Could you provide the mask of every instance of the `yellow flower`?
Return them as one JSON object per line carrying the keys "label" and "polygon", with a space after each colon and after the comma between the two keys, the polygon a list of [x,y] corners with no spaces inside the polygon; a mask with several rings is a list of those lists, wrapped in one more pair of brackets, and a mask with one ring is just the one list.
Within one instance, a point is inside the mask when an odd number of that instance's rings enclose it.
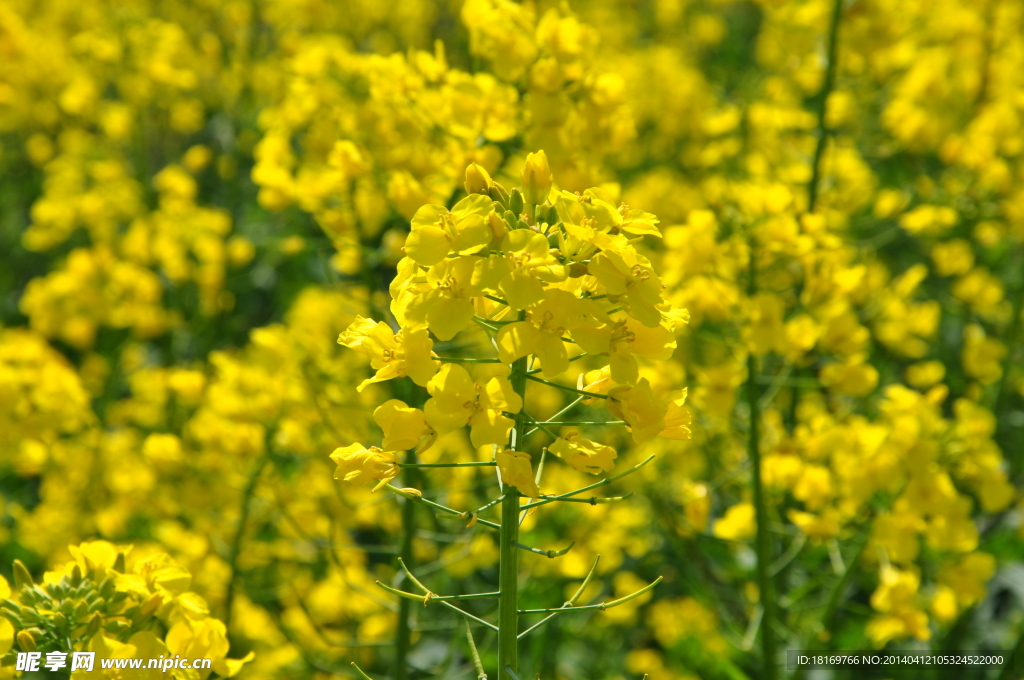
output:
{"label": "yellow flower", "polygon": [[380,481],[375,487],[374,491],[386,484],[397,475],[400,469],[395,455],[390,451],[384,451],[377,447],[372,447],[367,448],[358,442],[346,447],[338,447],[329,457],[338,465],[333,478],[348,481],[363,481],[370,479]]}
{"label": "yellow flower", "polygon": [[412,331],[401,330],[396,335],[387,324],[357,316],[348,329],[339,336],[338,342],[369,357],[373,368],[377,369],[376,375],[363,381],[357,388],[360,392],[369,384],[407,375],[418,385],[425,386],[437,370],[436,362],[432,358],[432,343],[426,330]]}
{"label": "yellow flower", "polygon": [[665,417],[665,428],[657,434],[663,438],[675,440],[683,440],[691,438],[690,426],[692,418],[691,413],[684,405],[688,390],[684,388],[681,392],[681,396],[668,402],[668,408]]}
{"label": "yellow flower", "polygon": [[423,411],[409,407],[402,401],[393,399],[386,402],[377,408],[373,414],[374,421],[380,426],[384,433],[382,447],[388,451],[416,449],[417,454],[430,447],[436,439],[437,434],[427,423]]}
{"label": "yellow flower", "polygon": [[424,205],[417,210],[411,221],[412,230],[406,242],[405,251],[408,257],[423,266],[432,266],[444,260],[450,252],[457,254],[470,254],[478,251],[491,241],[492,235],[486,217],[492,210],[493,202],[488,195],[471,194],[458,202],[451,210],[439,205]]}
{"label": "yellow flower", "polygon": [[839,518],[836,512],[830,508],[826,508],[820,515],[792,509],[787,512],[787,517],[810,538],[814,541],[818,541],[836,537],[839,533]]}
{"label": "yellow flower", "polygon": [[962,354],[962,361],[965,372],[970,376],[975,378],[981,383],[986,385],[997,381],[1002,375],[1002,370],[1001,362],[1007,352],[1006,346],[998,339],[985,337],[985,332],[980,325],[970,324],[964,330],[964,346]]}
{"label": "yellow flower", "polygon": [[610,296],[622,296],[623,307],[629,315],[649,327],[657,327],[663,318],[657,306],[663,303],[662,296],[662,282],[646,259],[630,249],[621,253],[604,250],[593,257],[587,269],[601,284]]}
{"label": "yellow flower", "polygon": [[712,532],[716,537],[733,541],[741,541],[751,538],[756,531],[755,510],[753,504],[744,502],[734,505],[728,509],[722,518],[714,522]]}
{"label": "yellow flower", "polygon": [[542,303],[527,312],[527,320],[514,322],[503,327],[497,337],[499,356],[503,363],[510,364],[519,358],[533,353],[541,360],[542,374],[551,379],[569,368],[568,354],[562,338],[571,323],[572,311],[580,301],[571,294],[562,290],[548,290]]}
{"label": "yellow flower", "polygon": [[457,257],[446,259],[430,268],[426,275],[427,289],[411,296],[403,297],[405,311],[396,311],[396,317],[403,316],[407,325],[405,330],[426,326],[442,341],[450,340],[470,323],[474,313],[473,298],[482,294],[472,284],[476,257]]}
{"label": "yellow flower", "polygon": [[640,376],[636,355],[659,362],[670,359],[676,346],[675,335],[661,324],[650,329],[634,319],[613,320],[597,307],[596,303],[589,302],[592,308],[579,325],[572,328],[572,338],[585,352],[596,355],[609,354],[611,378],[619,383],[635,383]]}
{"label": "yellow flower", "polygon": [[820,382],[832,391],[855,397],[862,397],[867,395],[877,386],[879,378],[878,370],[870,364],[866,363],[867,355],[857,354],[849,357],[842,363],[831,363],[824,367],[820,374]]}
{"label": "yellow flower", "polygon": [[902,570],[889,566],[883,566],[880,575],[880,583],[870,600],[872,607],[884,615],[871,619],[865,631],[876,647],[882,647],[890,640],[912,636],[919,640],[928,640],[931,635],[928,625],[928,616],[917,607],[917,596],[920,580],[916,572],[909,570]]}
{"label": "yellow flower", "polygon": [[227,639],[225,624],[218,620],[210,618],[199,621],[182,620],[172,626],[166,637],[166,645],[169,652],[187,658],[209,658],[213,661],[211,669],[199,670],[196,676],[201,680],[205,680],[213,671],[222,677],[232,677],[240,671],[243,665],[254,658],[255,654],[251,652],[242,659],[227,659],[230,644]]}
{"label": "yellow flower", "polygon": [[973,265],[975,260],[973,249],[970,243],[963,239],[954,239],[948,242],[936,244],[932,249],[931,254],[935,267],[936,273],[942,276],[958,275],[967,273]]}
{"label": "yellow flower", "polygon": [[548,450],[565,460],[574,469],[596,475],[603,471],[610,472],[614,466],[614,460],[618,455],[612,447],[600,444],[579,436],[577,432],[559,438],[547,448]]}
{"label": "yellow flower", "polygon": [[940,569],[937,579],[939,583],[949,587],[956,596],[956,600],[961,608],[967,608],[983,599],[987,592],[985,583],[996,573],[996,560],[994,556],[983,552],[974,552],[963,556],[953,562],[946,565]]}
{"label": "yellow flower", "polygon": [[636,385],[617,385],[609,390],[606,405],[611,412],[629,425],[633,440],[639,444],[652,438],[667,428],[665,418],[667,406],[655,397],[646,378],[642,378]]}
{"label": "yellow flower", "polygon": [[498,453],[496,457],[498,469],[500,473],[502,482],[516,487],[521,493],[532,498],[536,498],[541,494],[536,484],[531,465],[531,455],[506,449]]}
{"label": "yellow flower", "polygon": [[438,433],[445,434],[468,424],[471,428],[470,440],[476,448],[488,444],[505,445],[515,421],[504,416],[502,412],[517,413],[522,407],[522,399],[514,391],[506,378],[497,376],[492,378],[481,388],[461,365],[448,363],[428,383],[427,388],[432,397],[426,403],[424,409],[426,420]]}
{"label": "yellow flower", "polygon": [[923,390],[929,388],[943,380],[946,370],[942,362],[934,360],[916,363],[908,367],[906,371],[906,379],[908,383],[917,388]]}

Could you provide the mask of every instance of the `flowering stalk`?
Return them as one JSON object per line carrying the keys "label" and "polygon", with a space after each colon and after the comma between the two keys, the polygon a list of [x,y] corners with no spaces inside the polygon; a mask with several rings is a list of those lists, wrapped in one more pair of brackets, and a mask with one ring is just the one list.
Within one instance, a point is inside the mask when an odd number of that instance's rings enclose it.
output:
{"label": "flowering stalk", "polygon": [[[574,498],[639,470],[653,458],[593,484],[554,497],[540,492],[541,471],[549,453],[578,471],[594,475],[612,472],[617,454],[613,448],[573,433],[548,428],[578,425],[625,424],[637,444],[657,436],[678,440],[689,437],[689,415],[682,405],[685,394],[667,401],[656,396],[647,378],[641,378],[637,356],[653,360],[668,360],[675,346],[675,334],[689,316],[662,299],[663,285],[649,262],[633,245],[643,234],[660,235],[653,215],[622,205],[615,209],[608,194],[595,188],[582,193],[556,192],[542,151],[527,157],[522,188],[507,192],[476,164],[467,169],[466,196],[452,207],[425,205],[415,213],[396,280],[392,284],[392,313],[401,327],[397,332],[385,324],[358,317],[338,341],[368,356],[377,373],[358,387],[406,375],[431,394],[421,410],[396,399],[385,402],[373,414],[385,437],[379,447],[355,443],[337,449],[331,456],[338,466],[335,477],[351,482],[371,480],[406,500],[403,514],[416,502],[438,511],[438,516],[467,521],[466,530],[484,526],[499,533],[499,586],[496,592],[454,596],[437,595],[418,579],[403,558],[398,563],[419,594],[378,583],[381,588],[407,602],[435,603],[461,615],[471,624],[498,632],[498,680],[518,680],[518,640],[558,613],[572,609],[606,609],[643,597],[659,580],[611,602],[576,607],[584,588],[564,606],[522,611],[518,607],[518,551],[556,559],[573,548],[543,549],[519,542],[519,528],[529,509],[554,502],[613,503],[632,496]],[[412,470],[458,466],[496,466],[502,493],[475,511],[458,510],[426,498],[417,488],[390,485],[403,467]],[[400,462],[401,451],[426,452],[438,437],[468,426],[474,451],[495,450],[492,461],[421,463],[411,456]],[[481,328],[498,358],[436,356],[432,338],[447,342],[464,330]],[[525,409],[527,379],[571,394],[571,404],[546,419],[533,418]],[[456,599],[498,599],[497,625],[452,603]],[[558,420],[586,400],[606,406],[614,419]],[[577,361],[592,361],[597,356],[610,365],[581,374],[576,388],[558,380]],[[524,439],[534,431],[552,437],[535,469]],[[519,615],[549,615],[520,633]],[[500,504],[500,524],[479,515]]]}
{"label": "flowering stalk", "polygon": [[[501,595],[499,602],[499,635],[498,640],[499,680],[509,677],[505,669],[510,668],[513,674],[518,672],[518,551],[517,546],[519,530],[520,495],[517,488],[508,486],[508,482],[503,480],[503,500],[501,504],[501,525],[499,541],[499,588]],[[527,360],[525,356],[516,360],[512,366],[510,381],[513,390],[525,403]],[[514,452],[523,450],[526,426],[525,413],[521,408],[515,416],[515,424],[511,433],[509,449]],[[521,311],[518,318],[525,321],[525,311]]]}
{"label": "flowering stalk", "polygon": [[[752,349],[747,356],[747,369],[746,394],[749,411],[748,455],[751,467],[756,527],[755,546],[757,558],[757,578],[760,602],[762,607],[761,634],[764,680],[773,680],[777,677],[776,656],[775,621],[776,615],[773,583],[769,568],[773,561],[768,525],[769,521],[762,478],[759,433],[760,409],[757,379],[757,361]],[[751,298],[756,294],[756,252],[751,241],[749,269],[748,294]]]}

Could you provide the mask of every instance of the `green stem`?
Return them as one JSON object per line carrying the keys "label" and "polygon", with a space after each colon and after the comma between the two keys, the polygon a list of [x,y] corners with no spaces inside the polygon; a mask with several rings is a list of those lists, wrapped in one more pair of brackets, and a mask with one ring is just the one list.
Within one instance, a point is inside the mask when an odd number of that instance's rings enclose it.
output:
{"label": "green stem", "polygon": [[824,84],[816,100],[817,132],[818,137],[812,164],[812,176],[808,188],[809,195],[808,212],[813,213],[817,203],[821,161],[827,141],[828,133],[826,128],[827,100],[834,87],[837,63],[838,29],[842,10],[843,0],[834,0],[830,21],[827,51],[827,65]]}
{"label": "green stem", "polygon": [[465,622],[466,634],[470,649],[472,658],[477,675],[477,680],[487,680],[487,676],[480,658],[479,652],[475,643],[468,620]]}
{"label": "green stem", "polygon": [[[406,680],[408,676],[407,660],[411,647],[412,633],[411,628],[412,602],[406,599],[400,599],[399,603],[398,624],[396,634],[396,646],[394,664],[394,676],[396,680]],[[410,568],[414,566],[413,541],[415,529],[414,502],[410,499],[402,499],[401,517],[402,527],[400,558]],[[403,481],[410,487],[419,487],[416,455],[414,451],[407,451],[405,467],[409,468],[403,474]]]}
{"label": "green stem", "polygon": [[[748,351],[747,366],[746,394],[749,411],[748,457],[751,465],[756,524],[757,578],[763,612],[761,624],[761,634],[764,680],[773,680],[777,679],[775,624],[776,615],[774,590],[769,568],[773,561],[769,533],[769,520],[761,473],[761,459],[759,445],[759,426],[760,422],[759,389],[757,382],[757,362],[753,353]],[[751,246],[749,269],[748,294],[752,297],[756,292],[755,272],[756,274],[755,251]]]}
{"label": "green stem", "polygon": [[[498,680],[516,680],[518,668],[518,550],[517,546],[519,529],[520,492],[506,481],[501,509],[502,516],[499,543],[499,590],[501,594],[499,601],[498,662],[499,671]],[[526,356],[513,362],[510,378],[511,387],[525,402],[527,362]],[[511,436],[510,448],[514,451],[523,451],[526,426],[526,415],[521,409],[515,416],[515,423]],[[525,319],[525,312],[519,312],[520,320]]]}
{"label": "green stem", "polygon": [[[854,574],[855,568],[861,557],[869,541],[872,532],[870,523],[861,537],[853,554],[847,561],[842,575],[831,591],[819,624],[819,633],[824,633],[831,638],[831,632],[832,623],[841,601],[846,592]],[[816,635],[808,646],[809,650],[818,650],[826,648],[822,640]],[[793,674],[792,680],[802,680],[805,674],[805,667],[799,667]]]}
{"label": "green stem", "polygon": [[265,454],[260,460],[248,481],[243,493],[239,519],[232,541],[228,560],[231,576],[227,586],[224,603],[225,610],[223,619],[226,630],[230,630],[230,624],[232,616],[233,603],[238,577],[237,561],[239,556],[251,506],[251,501],[254,494],[260,477],[269,459],[269,455]]}

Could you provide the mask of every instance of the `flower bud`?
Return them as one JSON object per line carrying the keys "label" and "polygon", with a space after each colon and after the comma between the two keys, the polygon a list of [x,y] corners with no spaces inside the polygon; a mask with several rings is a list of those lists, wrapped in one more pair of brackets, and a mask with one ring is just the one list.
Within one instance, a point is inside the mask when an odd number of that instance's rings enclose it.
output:
{"label": "flower bud", "polygon": [[509,197],[508,193],[498,182],[492,182],[488,193],[492,199],[498,203],[503,207],[507,208]]}
{"label": "flower bud", "polygon": [[510,220],[510,224],[522,214],[525,203],[523,195],[518,189],[513,188],[510,193],[508,205],[508,212],[512,212],[512,220]]}
{"label": "flower bud", "polygon": [[35,652],[37,649],[35,638],[29,630],[22,630],[17,633],[17,641],[20,649],[26,652]]}
{"label": "flower bud", "polygon": [[542,150],[535,153],[528,154],[522,173],[522,184],[526,202],[533,205],[544,203],[547,199],[552,185],[552,178],[546,154]]}
{"label": "flower bud", "polygon": [[465,174],[465,189],[468,194],[488,194],[492,184],[491,177],[483,167],[475,163],[471,163],[467,168]]}
{"label": "flower bud", "polygon": [[507,232],[507,227],[506,223],[497,213],[492,211],[488,216],[488,223],[490,227],[494,241],[499,241],[504,238],[504,237]]}
{"label": "flower bud", "polygon": [[13,563],[13,572],[16,588],[30,587],[34,584],[30,573],[24,564],[16,558]]}

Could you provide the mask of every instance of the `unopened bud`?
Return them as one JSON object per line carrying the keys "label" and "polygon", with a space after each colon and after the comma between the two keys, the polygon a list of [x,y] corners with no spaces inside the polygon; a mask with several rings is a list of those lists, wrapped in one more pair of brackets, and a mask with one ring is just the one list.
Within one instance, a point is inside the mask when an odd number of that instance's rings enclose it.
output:
{"label": "unopened bud", "polygon": [[13,572],[16,588],[30,587],[34,584],[30,573],[25,565],[20,560],[15,559],[13,563]]}
{"label": "unopened bud", "polygon": [[492,211],[488,216],[488,221],[492,234],[492,240],[497,241],[502,240],[507,232],[507,226],[505,221],[494,212]]}
{"label": "unopened bud", "polygon": [[522,184],[526,202],[532,205],[539,205],[546,201],[552,185],[552,178],[546,154],[542,150],[535,153],[528,154],[522,173]]}
{"label": "unopened bud", "polygon": [[85,628],[84,635],[88,640],[95,636],[102,626],[103,618],[100,614],[95,614],[90,620]]}
{"label": "unopened bud", "polygon": [[471,163],[467,168],[465,174],[465,189],[468,194],[488,194],[492,184],[491,178],[487,171],[481,166],[476,163]]}
{"label": "unopened bud", "polygon": [[489,196],[495,201],[507,208],[508,204],[509,196],[508,192],[497,182],[492,182],[492,183],[488,192]]}
{"label": "unopened bud", "polygon": [[20,648],[25,652],[35,652],[37,649],[35,638],[29,630],[22,630],[17,633],[17,641]]}
{"label": "unopened bud", "polygon": [[579,278],[589,273],[588,270],[587,265],[579,262],[573,262],[566,267],[566,273],[569,278]]}
{"label": "unopened bud", "polygon": [[523,195],[518,189],[513,188],[510,193],[508,204],[508,212],[512,213],[514,219],[521,215],[524,209],[525,203]]}

